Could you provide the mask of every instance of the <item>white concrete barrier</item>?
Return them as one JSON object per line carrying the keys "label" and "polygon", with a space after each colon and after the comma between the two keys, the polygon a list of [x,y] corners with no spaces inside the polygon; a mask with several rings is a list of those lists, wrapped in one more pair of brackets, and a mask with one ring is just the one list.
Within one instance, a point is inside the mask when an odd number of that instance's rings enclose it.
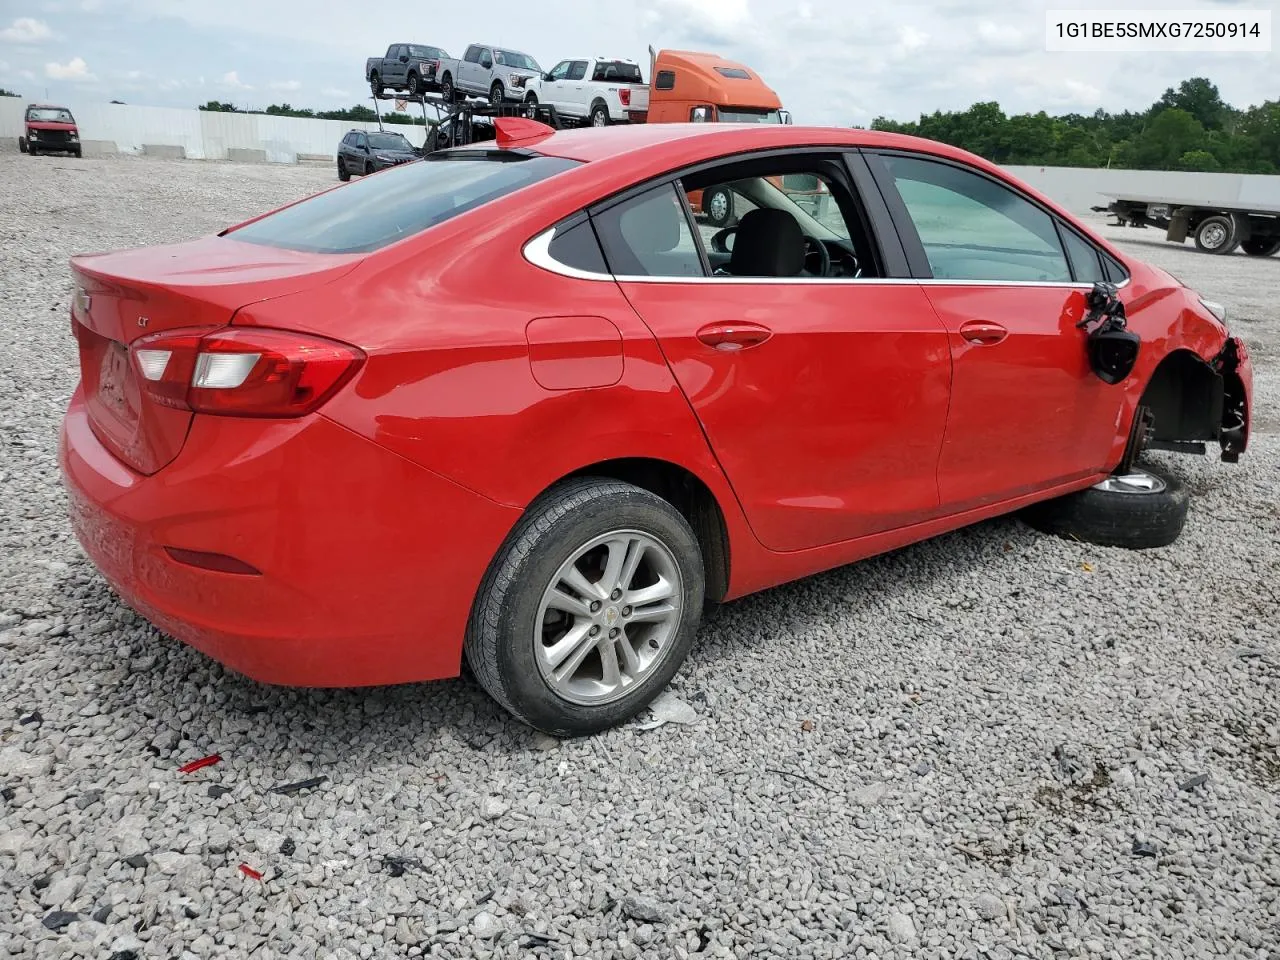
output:
{"label": "white concrete barrier", "polygon": [[[351,129],[378,130],[378,124],[262,115],[209,112],[197,110],[72,101],[64,102],[74,115],[83,141],[112,142],[118,152],[141,154],[146,146],[180,148],[187,159],[228,160],[232,149],[262,152],[268,162],[296,164],[299,154],[319,155],[334,161],[339,140]],[[0,137],[16,139],[23,134],[23,119],[28,99],[0,97]],[[426,129],[420,125],[388,125],[386,129],[401,133],[417,147],[425,143]]]}

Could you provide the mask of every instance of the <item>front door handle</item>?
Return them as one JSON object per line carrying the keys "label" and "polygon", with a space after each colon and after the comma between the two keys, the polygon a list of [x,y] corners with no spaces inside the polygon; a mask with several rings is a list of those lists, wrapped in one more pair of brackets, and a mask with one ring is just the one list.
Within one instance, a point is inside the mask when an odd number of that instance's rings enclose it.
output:
{"label": "front door handle", "polygon": [[772,331],[762,325],[746,322],[739,323],[717,323],[704,326],[697,331],[697,338],[705,344],[721,351],[734,351],[762,344],[771,337]]}
{"label": "front door handle", "polygon": [[962,337],[970,342],[981,345],[991,345],[999,343],[1008,336],[1008,330],[1000,324],[983,320],[970,320],[961,325],[959,331]]}

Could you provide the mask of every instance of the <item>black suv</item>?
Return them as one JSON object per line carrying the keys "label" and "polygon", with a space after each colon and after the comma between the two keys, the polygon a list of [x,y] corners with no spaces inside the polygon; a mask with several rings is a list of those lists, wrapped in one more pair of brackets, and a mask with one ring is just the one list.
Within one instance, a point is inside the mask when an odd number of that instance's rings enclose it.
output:
{"label": "black suv", "polygon": [[422,156],[422,152],[416,148],[400,133],[353,130],[344,136],[339,146],[337,156],[337,170],[340,181],[348,181],[353,174],[363,175],[418,159]]}

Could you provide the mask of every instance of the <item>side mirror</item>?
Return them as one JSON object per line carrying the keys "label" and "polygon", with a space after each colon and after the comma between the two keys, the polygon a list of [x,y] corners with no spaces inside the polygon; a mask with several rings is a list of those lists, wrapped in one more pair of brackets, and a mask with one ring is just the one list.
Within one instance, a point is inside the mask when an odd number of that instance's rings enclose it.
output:
{"label": "side mirror", "polygon": [[787,125],[792,124],[792,116],[788,110],[781,110],[779,113],[782,124]]}
{"label": "side mirror", "polygon": [[690,122],[709,122],[712,118],[712,108],[709,106],[698,106],[692,108],[690,114]]}
{"label": "side mirror", "polygon": [[1135,333],[1127,330],[1125,307],[1114,284],[1098,281],[1086,298],[1087,314],[1076,326],[1088,331],[1086,347],[1091,367],[1096,376],[1107,384],[1116,384],[1128,377],[1136,364],[1140,349],[1140,337]]}
{"label": "side mirror", "polygon": [[409,59],[408,55],[404,54],[399,56],[399,61],[403,63],[408,63]]}
{"label": "side mirror", "polygon": [[552,82],[553,78],[550,72],[543,73],[542,80],[548,82]]}
{"label": "side mirror", "polygon": [[493,65],[493,61],[490,59],[482,59],[480,65],[485,69],[491,69]]}

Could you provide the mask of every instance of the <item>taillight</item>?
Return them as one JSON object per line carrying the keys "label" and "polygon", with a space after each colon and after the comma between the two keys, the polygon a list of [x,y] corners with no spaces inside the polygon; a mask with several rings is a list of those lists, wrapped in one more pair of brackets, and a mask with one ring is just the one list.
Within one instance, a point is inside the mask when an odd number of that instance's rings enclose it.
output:
{"label": "taillight", "polygon": [[623,87],[619,89],[619,98],[622,106],[629,106],[631,101],[631,89]]}
{"label": "taillight", "polygon": [[316,409],[353,376],[363,362],[364,354],[353,346],[325,338],[288,331],[252,328],[229,328],[210,333],[177,330],[135,340],[131,350],[142,390],[155,402],[200,413],[255,417],[289,418],[302,416]]}

